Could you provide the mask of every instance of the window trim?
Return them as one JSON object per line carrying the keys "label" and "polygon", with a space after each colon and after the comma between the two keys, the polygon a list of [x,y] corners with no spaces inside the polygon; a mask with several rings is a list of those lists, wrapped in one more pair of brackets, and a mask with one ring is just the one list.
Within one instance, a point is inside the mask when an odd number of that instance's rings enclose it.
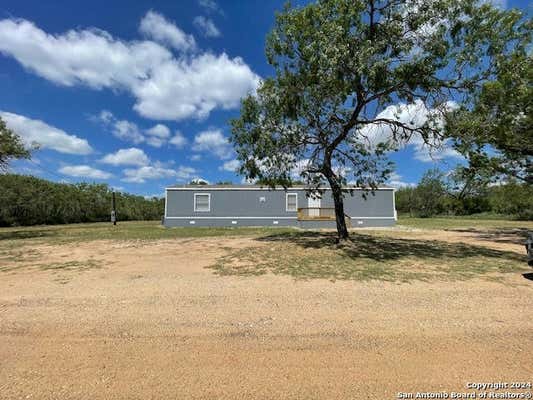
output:
{"label": "window trim", "polygon": [[[195,212],[210,212],[211,196],[211,194],[209,193],[194,193],[193,207],[194,211]],[[197,204],[196,200],[197,196],[207,196],[208,198],[208,206],[207,210],[198,210],[197,208]]]}
{"label": "window trim", "polygon": [[[291,192],[293,193],[286,193],[286,212],[297,212],[298,210],[298,193]],[[289,204],[288,202],[289,196],[295,196],[296,200],[296,206],[295,210],[289,210]]]}

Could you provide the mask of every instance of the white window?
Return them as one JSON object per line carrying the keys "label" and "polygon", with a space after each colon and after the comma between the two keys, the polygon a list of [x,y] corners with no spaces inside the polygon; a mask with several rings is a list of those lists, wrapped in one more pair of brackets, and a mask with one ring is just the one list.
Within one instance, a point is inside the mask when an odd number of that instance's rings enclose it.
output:
{"label": "white window", "polygon": [[289,212],[296,212],[297,210],[297,203],[298,205],[297,197],[297,193],[287,193],[286,196],[286,211]]}
{"label": "white window", "polygon": [[194,211],[197,212],[209,212],[210,210],[210,194],[199,193],[195,193],[194,196]]}

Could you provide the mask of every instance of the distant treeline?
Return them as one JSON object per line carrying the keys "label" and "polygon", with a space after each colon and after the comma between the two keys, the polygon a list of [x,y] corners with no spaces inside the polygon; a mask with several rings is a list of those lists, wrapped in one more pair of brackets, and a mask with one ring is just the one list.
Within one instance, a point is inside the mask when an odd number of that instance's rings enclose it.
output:
{"label": "distant treeline", "polygon": [[461,216],[479,214],[490,214],[506,216],[510,218],[524,220],[533,220],[533,186],[526,183],[513,182],[497,185],[491,184],[477,177],[470,178],[457,174],[447,175],[437,170],[428,170],[417,185],[413,187],[406,187],[398,189],[396,193],[396,208],[399,213],[419,217],[427,217],[451,215]]}
{"label": "distant treeline", "polygon": [[[0,174],[0,226],[51,224],[109,221],[112,202],[112,191],[109,185],[81,183],[75,184],[57,183],[30,176],[11,174]],[[164,199],[155,198],[149,199],[139,196],[117,192],[116,197],[117,216],[119,221],[134,220],[160,220],[164,213]]]}

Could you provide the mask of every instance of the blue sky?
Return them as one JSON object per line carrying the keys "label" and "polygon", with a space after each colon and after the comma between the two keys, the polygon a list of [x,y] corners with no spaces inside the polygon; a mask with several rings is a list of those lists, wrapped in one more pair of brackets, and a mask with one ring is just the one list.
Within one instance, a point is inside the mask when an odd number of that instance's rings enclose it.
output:
{"label": "blue sky", "polygon": [[[234,155],[225,140],[229,134],[228,120],[238,115],[239,98],[255,87],[260,78],[273,74],[264,56],[264,40],[273,23],[275,11],[282,8],[284,1],[235,0],[131,1],[18,1],[3,0],[0,9],[0,116],[28,142],[40,142],[40,149],[34,152],[32,161],[16,161],[12,170],[53,180],[70,182],[85,181],[105,182],[118,189],[143,195],[160,195],[169,184],[186,182],[198,176],[212,182],[223,180],[242,181],[233,171],[235,167]],[[390,183],[394,185],[416,182],[425,170],[437,164],[446,170],[461,160],[452,151],[444,150],[437,161],[430,159],[418,142],[390,156],[398,168]],[[499,2],[499,6],[527,8],[527,2]]]}

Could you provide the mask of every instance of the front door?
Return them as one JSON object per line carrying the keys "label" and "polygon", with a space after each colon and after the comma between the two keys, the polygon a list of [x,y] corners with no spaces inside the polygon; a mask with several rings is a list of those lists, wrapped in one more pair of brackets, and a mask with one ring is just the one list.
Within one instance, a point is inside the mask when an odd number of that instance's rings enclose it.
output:
{"label": "front door", "polygon": [[319,217],[320,215],[321,199],[319,198],[308,197],[308,201],[309,215],[311,217]]}

